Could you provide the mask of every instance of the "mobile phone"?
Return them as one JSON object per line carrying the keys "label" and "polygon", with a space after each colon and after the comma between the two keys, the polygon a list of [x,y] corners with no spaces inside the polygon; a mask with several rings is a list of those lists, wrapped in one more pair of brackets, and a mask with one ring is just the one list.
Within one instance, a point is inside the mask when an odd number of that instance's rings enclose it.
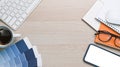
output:
{"label": "mobile phone", "polygon": [[90,44],[88,47],[88,48],[85,54],[83,59],[84,61],[85,62],[90,64],[96,67],[120,67],[120,55],[114,53],[110,51],[98,46],[94,44]]}

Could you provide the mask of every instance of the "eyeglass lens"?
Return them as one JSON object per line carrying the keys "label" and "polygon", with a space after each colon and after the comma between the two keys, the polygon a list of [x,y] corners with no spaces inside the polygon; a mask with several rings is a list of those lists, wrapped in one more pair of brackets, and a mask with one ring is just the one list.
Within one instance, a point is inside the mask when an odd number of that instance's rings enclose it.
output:
{"label": "eyeglass lens", "polygon": [[118,36],[117,38],[117,36],[107,32],[108,33],[103,32],[99,32],[98,36],[99,40],[103,42],[107,42],[111,40],[112,37],[115,37],[114,41],[114,45],[120,48],[120,37]]}
{"label": "eyeglass lens", "polygon": [[98,36],[101,41],[105,42],[110,40],[111,36],[110,34],[102,33],[101,32]]}

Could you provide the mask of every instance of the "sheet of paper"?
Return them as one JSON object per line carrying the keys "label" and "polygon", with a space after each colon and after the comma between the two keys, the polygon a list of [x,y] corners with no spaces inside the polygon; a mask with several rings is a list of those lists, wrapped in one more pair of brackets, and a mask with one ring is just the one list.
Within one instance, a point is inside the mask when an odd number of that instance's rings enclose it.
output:
{"label": "sheet of paper", "polygon": [[88,23],[91,27],[97,31],[98,31],[100,26],[100,22],[96,21],[95,18],[98,13],[99,11],[100,13],[100,9],[101,9],[103,5],[100,0],[97,0],[96,2],[92,7],[82,19],[85,21],[87,22],[85,23]]}

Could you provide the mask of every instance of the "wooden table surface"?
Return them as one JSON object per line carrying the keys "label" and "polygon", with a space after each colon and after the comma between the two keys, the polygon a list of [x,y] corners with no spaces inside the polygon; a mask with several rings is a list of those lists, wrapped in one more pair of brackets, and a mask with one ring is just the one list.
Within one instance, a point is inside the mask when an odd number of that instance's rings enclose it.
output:
{"label": "wooden table surface", "polygon": [[30,40],[32,44],[37,46],[39,53],[41,53],[43,65],[43,67],[92,67],[92,66],[83,62],[83,57],[86,50],[89,44],[94,42],[94,35],[95,31],[91,28],[84,22],[81,19],[87,12],[92,6],[95,2],[97,0],[42,0],[42,1],[39,5],[32,13],[27,19],[23,25],[16,31],[13,32],[22,34],[22,38],[27,36]]}

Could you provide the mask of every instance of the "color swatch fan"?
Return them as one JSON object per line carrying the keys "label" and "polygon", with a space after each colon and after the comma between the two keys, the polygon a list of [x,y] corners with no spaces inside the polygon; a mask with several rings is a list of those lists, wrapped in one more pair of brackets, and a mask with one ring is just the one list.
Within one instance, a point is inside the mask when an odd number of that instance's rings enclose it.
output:
{"label": "color swatch fan", "polygon": [[23,39],[14,44],[13,44],[7,48],[1,51],[0,52],[0,61],[1,59],[0,63],[0,67],[42,67],[41,56],[38,52],[36,48],[36,46],[32,46],[30,42],[27,37]]}

